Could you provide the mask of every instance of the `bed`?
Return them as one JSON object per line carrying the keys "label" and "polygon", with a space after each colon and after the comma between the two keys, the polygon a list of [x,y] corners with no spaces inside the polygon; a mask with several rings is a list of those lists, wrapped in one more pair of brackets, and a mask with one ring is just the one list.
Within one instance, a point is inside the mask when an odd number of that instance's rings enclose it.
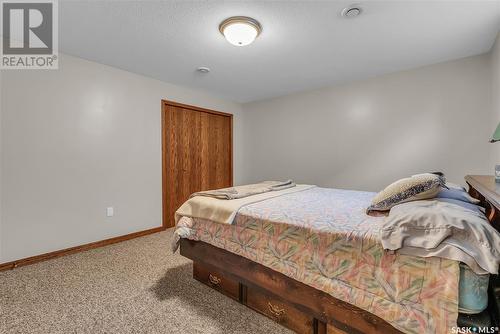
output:
{"label": "bed", "polygon": [[239,210],[232,224],[221,224],[202,218],[182,217],[176,226],[183,236],[180,242],[181,254],[193,260],[193,277],[234,299],[300,333],[445,333],[457,326],[458,304],[459,265],[457,261],[433,257],[421,258],[384,251],[377,237],[384,218],[367,216],[365,211],[374,193],[313,187],[245,205]]}

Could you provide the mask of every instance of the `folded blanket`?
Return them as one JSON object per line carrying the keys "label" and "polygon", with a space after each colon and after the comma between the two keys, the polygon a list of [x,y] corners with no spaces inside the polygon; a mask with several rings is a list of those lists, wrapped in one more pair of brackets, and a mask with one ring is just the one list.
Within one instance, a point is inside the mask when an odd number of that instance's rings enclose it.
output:
{"label": "folded blanket", "polygon": [[497,274],[500,261],[500,234],[489,223],[481,211],[458,205],[449,201],[433,200],[423,200],[398,205],[392,208],[380,232],[381,241],[384,249],[397,250],[401,254],[424,257],[429,257],[433,256],[455,260],[465,263],[477,274]]}
{"label": "folded blanket", "polygon": [[281,190],[276,190],[249,195],[245,197],[237,198],[230,200],[206,196],[195,196],[188,199],[176,212],[175,217],[176,225],[181,217],[186,217],[199,218],[225,224],[232,224],[235,216],[239,209],[244,206],[271,198],[295,192],[302,191],[316,186],[308,185],[294,185],[293,187],[289,187]]}
{"label": "folded blanket", "polygon": [[260,183],[219,189],[197,192],[192,194],[190,198],[197,196],[204,196],[211,197],[219,199],[228,200],[237,199],[246,197],[262,193],[281,190],[297,186],[292,180],[283,181],[265,181]]}

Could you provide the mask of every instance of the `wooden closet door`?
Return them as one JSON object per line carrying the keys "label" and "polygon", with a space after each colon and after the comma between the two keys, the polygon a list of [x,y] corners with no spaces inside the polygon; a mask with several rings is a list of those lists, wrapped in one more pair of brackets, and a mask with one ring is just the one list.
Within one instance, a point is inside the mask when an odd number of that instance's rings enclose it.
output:
{"label": "wooden closet door", "polygon": [[162,114],[163,196],[163,227],[171,227],[175,225],[174,215],[176,210],[188,199],[190,194],[198,191],[232,186],[232,115],[167,101],[162,102]]}
{"label": "wooden closet door", "polygon": [[231,119],[224,116],[206,113],[202,113],[201,118],[201,188],[204,190],[228,187],[232,186],[232,161],[231,146],[232,141],[231,132]]}

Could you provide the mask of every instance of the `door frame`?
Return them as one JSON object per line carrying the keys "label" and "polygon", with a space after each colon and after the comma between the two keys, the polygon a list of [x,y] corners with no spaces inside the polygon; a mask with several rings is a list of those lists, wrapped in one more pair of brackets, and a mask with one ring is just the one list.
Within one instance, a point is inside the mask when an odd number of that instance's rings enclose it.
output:
{"label": "door frame", "polygon": [[165,124],[166,120],[166,110],[167,106],[177,107],[190,110],[222,116],[230,118],[230,173],[231,187],[233,184],[233,114],[213,110],[190,105],[180,103],[163,99],[161,101],[161,137],[162,143],[162,225],[164,229],[175,226],[175,222],[169,222],[169,217],[167,217],[167,173],[166,166],[168,166],[170,157],[167,153],[167,148],[169,145],[169,136],[167,136]]}

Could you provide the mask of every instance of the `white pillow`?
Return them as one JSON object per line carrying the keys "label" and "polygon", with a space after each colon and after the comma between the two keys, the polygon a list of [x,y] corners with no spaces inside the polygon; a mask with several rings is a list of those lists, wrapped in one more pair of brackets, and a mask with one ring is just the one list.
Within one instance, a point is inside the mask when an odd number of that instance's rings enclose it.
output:
{"label": "white pillow", "polygon": [[448,201],[436,200],[422,200],[401,204],[392,208],[380,231],[381,242],[384,249],[395,250],[402,254],[424,257],[429,257],[433,256],[455,260],[465,263],[475,272],[479,274],[491,273],[496,275],[500,261],[500,233],[491,226],[483,213],[479,210],[473,210],[462,205],[457,205]]}

